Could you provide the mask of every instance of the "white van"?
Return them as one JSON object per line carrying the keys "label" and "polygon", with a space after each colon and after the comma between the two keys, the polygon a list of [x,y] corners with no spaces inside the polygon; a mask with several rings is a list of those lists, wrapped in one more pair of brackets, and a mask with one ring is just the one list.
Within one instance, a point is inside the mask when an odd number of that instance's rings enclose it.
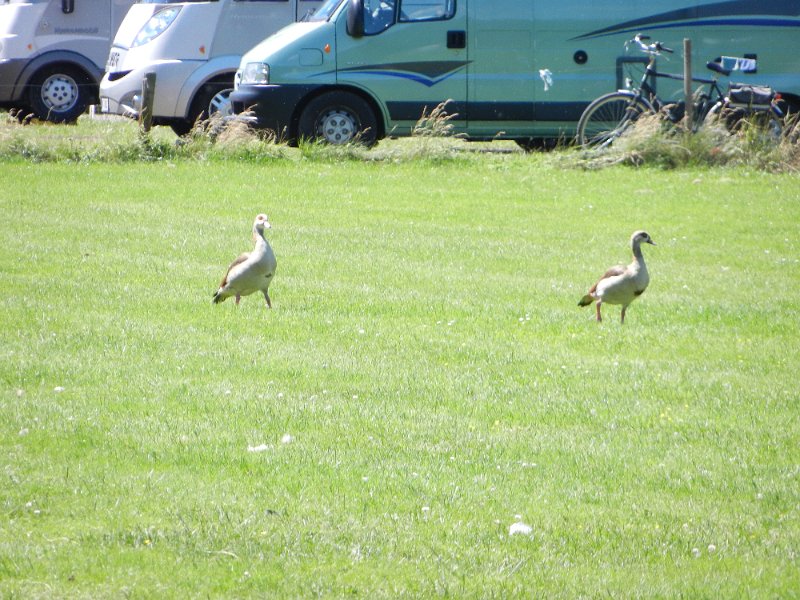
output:
{"label": "white van", "polygon": [[197,118],[218,111],[228,111],[228,97],[234,85],[234,76],[243,53],[258,42],[289,23],[299,20],[319,7],[321,0],[222,0],[200,1],[140,0],[131,9],[117,32],[106,65],[106,74],[100,85],[101,111],[136,118],[140,112],[142,80],[147,72],[156,73],[153,124],[168,125],[179,135],[187,134]]}
{"label": "white van", "polygon": [[41,119],[56,122],[71,122],[84,112],[87,106],[98,102],[98,86],[113,35],[134,0],[0,0],[0,107],[23,109]]}

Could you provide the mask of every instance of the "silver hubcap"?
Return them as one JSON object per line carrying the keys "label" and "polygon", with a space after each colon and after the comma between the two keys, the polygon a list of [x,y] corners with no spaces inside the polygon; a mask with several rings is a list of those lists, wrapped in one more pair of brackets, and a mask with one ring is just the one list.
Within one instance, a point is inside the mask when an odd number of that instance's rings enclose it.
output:
{"label": "silver hubcap", "polygon": [[230,101],[230,96],[234,89],[227,89],[219,92],[212,98],[209,104],[208,111],[209,116],[213,114],[217,113],[224,117],[233,115],[232,105]]}
{"label": "silver hubcap", "polygon": [[321,116],[319,123],[320,123],[318,131],[321,137],[331,144],[343,144],[352,140],[356,133],[358,125],[357,121],[351,113],[342,109],[335,109],[327,112]]}
{"label": "silver hubcap", "polygon": [[41,97],[43,102],[47,109],[59,112],[64,112],[74,107],[77,101],[79,92],[77,82],[70,76],[63,74],[56,74],[47,78],[42,85],[41,92]]}

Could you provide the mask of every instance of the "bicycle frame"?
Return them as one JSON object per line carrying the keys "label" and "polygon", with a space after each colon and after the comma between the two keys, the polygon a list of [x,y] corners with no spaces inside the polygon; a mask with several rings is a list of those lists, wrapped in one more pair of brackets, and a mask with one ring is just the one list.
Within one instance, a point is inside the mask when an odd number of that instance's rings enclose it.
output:
{"label": "bicycle frame", "polygon": [[[578,122],[577,139],[581,145],[599,148],[607,147],[620,137],[640,115],[647,112],[655,113],[664,112],[672,124],[682,121],[684,101],[666,103],[659,97],[656,90],[656,79],[686,82],[685,77],[677,74],[657,72],[655,59],[663,52],[674,52],[659,42],[645,44],[646,36],[638,35],[625,45],[635,43],[649,58],[638,86],[634,85],[632,79],[627,79],[627,89],[623,89],[600,96],[587,106]],[[710,115],[722,114],[722,110],[732,109],[731,119],[767,111],[775,123],[774,129],[778,130],[783,115],[776,103],[776,94],[768,106],[751,105],[745,106],[736,105],[720,88],[717,78],[692,77],[690,82],[702,85],[693,93],[694,114],[690,129],[695,132]],[[707,63],[708,68],[727,76],[731,73],[714,68],[714,63]],[[677,106],[679,110],[672,110],[671,106]],[[731,125],[726,122],[726,127],[731,130]]]}
{"label": "bicycle frame", "polygon": [[[655,66],[657,54],[649,51],[650,57],[638,88],[632,86],[628,89],[635,94],[637,98],[643,100],[652,107],[654,111],[659,111],[669,104],[659,98],[655,88],[650,82],[658,78],[684,82],[685,78],[681,75],[659,72]],[[701,123],[708,111],[719,102],[723,102],[725,98],[716,78],[692,77],[691,81],[708,87],[708,92],[702,93],[705,97],[703,101],[699,106],[700,110],[695,113],[695,125]]]}

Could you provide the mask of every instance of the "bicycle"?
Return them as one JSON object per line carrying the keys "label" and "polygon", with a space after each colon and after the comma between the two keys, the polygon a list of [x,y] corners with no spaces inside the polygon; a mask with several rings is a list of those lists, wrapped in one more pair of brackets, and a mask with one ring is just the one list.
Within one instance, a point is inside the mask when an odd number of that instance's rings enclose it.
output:
{"label": "bicycle", "polygon": [[[663,53],[674,53],[672,49],[657,41],[647,44],[648,36],[638,34],[626,43],[625,48],[634,43],[649,59],[638,87],[628,81],[629,89],[608,93],[592,101],[584,111],[577,125],[577,143],[583,147],[596,148],[608,147],[618,138],[643,114],[654,114],[665,112],[669,121],[676,123],[683,119],[684,109],[683,103],[665,102],[657,96],[654,83],[656,78],[684,81],[683,75],[658,72],[655,66],[656,58]],[[723,94],[716,78],[692,77],[692,81],[703,84],[693,98],[694,118],[691,127],[694,132],[711,116],[721,117],[728,130],[734,130],[743,118],[757,113],[768,115],[770,130],[781,131],[783,114],[777,104],[781,97],[769,88],[731,84],[728,94]],[[727,76],[735,64],[728,67],[721,58],[706,64],[709,69]]]}

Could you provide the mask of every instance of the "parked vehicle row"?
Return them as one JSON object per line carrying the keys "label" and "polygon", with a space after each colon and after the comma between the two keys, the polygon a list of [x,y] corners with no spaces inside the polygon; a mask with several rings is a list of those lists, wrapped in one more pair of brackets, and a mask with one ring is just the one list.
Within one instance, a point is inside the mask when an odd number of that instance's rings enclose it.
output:
{"label": "parked vehicle row", "polygon": [[[576,0],[225,0],[0,0],[0,106],[22,106],[44,120],[73,121],[90,104],[99,103],[103,112],[136,117],[141,109],[141,83],[146,72],[157,73],[153,124],[169,125],[180,135],[187,133],[196,119],[218,111],[272,130],[291,143],[307,137],[339,144],[358,139],[369,145],[384,137],[409,135],[422,114],[445,102],[455,131],[472,140],[512,139],[527,147],[548,139],[574,137],[577,123],[586,106],[600,95],[624,88],[630,72],[644,69],[645,57],[623,53],[623,42],[639,32],[656,31],[665,44],[680,48],[684,37],[693,39],[696,72],[713,55],[758,59],[758,82],[773,87],[794,110],[800,107],[800,0],[776,3],[763,0],[626,0],[610,4]],[[683,90],[666,82],[657,92],[661,98],[679,97]],[[751,75],[734,73],[746,82]]]}

